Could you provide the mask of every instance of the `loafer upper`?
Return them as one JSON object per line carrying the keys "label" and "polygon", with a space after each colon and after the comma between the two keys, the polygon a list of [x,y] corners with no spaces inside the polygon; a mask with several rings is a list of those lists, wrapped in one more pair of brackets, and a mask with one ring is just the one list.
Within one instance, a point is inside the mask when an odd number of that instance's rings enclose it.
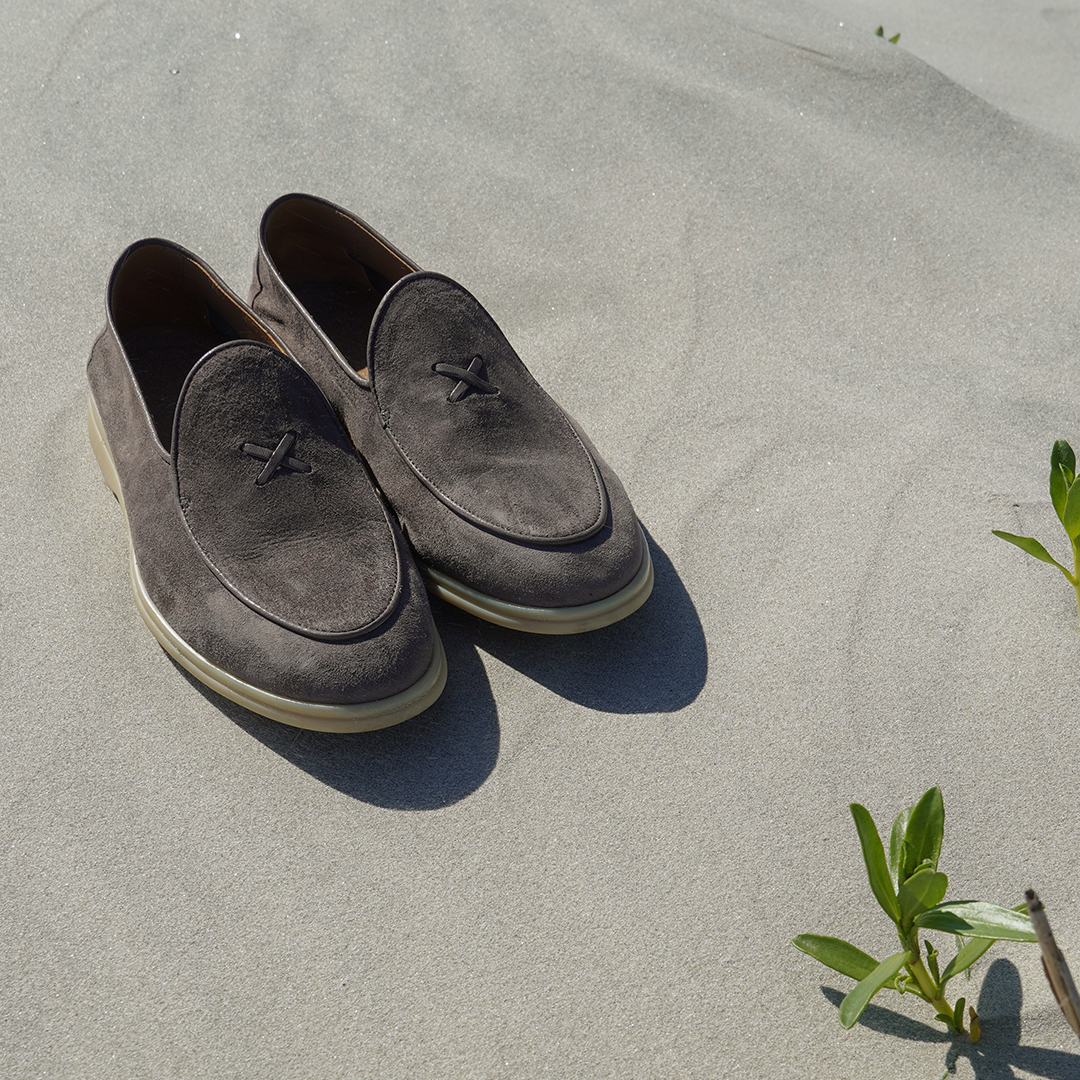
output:
{"label": "loafer upper", "polygon": [[407,465],[435,496],[467,521],[509,539],[542,545],[563,545],[586,539],[600,531],[609,514],[606,490],[595,461],[564,414],[535,381],[490,316],[467,290],[443,275],[421,271],[398,280],[385,295],[372,322],[368,348],[368,375],[383,427]]}
{"label": "loafer upper", "polygon": [[276,337],[199,258],[166,240],[139,241],[120,256],[109,285],[106,326],[92,348],[88,371],[91,394],[124,506],[139,591],[189,655],[184,665],[207,682],[198,669],[204,660],[225,677],[292,702],[348,707],[380,703],[418,687],[442,655],[423,585],[399,528],[374,488],[374,482],[317,386]]}
{"label": "loafer upper", "polygon": [[314,196],[294,194],[278,198],[264,213],[249,300],[256,313],[282,338],[323,390],[384,492],[423,568],[443,574],[487,599],[547,611],[577,608],[611,599],[649,572],[637,602],[643,602],[652,580],[644,538],[624,488],[573,419],[542,390],[490,316],[468,291],[444,275],[426,272],[352,213]]}

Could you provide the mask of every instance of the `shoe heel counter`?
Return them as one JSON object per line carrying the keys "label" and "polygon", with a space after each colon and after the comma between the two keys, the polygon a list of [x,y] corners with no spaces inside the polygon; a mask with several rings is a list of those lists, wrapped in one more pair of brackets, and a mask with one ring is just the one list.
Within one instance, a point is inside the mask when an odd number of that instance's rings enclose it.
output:
{"label": "shoe heel counter", "polygon": [[279,283],[261,248],[254,259],[252,282],[249,291],[248,305],[260,320],[267,325],[290,352],[295,350],[298,335],[290,317],[292,313],[291,305],[286,302]]}
{"label": "shoe heel counter", "polygon": [[258,313],[259,309],[257,302],[263,290],[263,279],[261,269],[262,257],[261,250],[256,255],[253,266],[252,280],[248,294],[248,306]]}
{"label": "shoe heel counter", "polygon": [[107,360],[104,354],[108,348],[109,328],[107,323],[96,337],[92,345],[86,367],[88,381],[92,387],[96,378],[100,378],[101,369],[105,366]]}

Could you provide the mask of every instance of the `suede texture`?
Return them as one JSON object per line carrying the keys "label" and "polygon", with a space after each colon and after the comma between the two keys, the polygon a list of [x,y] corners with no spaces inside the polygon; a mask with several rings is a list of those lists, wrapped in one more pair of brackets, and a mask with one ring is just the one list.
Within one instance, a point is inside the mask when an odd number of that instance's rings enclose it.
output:
{"label": "suede texture", "polygon": [[[386,293],[373,321],[369,338],[368,373],[383,427],[412,470],[435,495],[468,521],[513,540],[536,544],[565,544],[588,538],[602,527],[608,516],[607,498],[596,465],[562,412],[535,381],[489,315],[463,287],[441,275],[423,272],[402,278]],[[467,380],[472,373],[478,386]]]}
{"label": "suede texture", "polygon": [[[289,282],[284,280],[267,245],[265,225],[273,205],[264,217],[250,298],[253,309],[282,339],[320,387],[366,461],[399,520],[417,557],[424,563],[489,596],[520,605],[544,608],[574,607],[607,598],[629,584],[641,567],[644,543],[634,510],[619,480],[574,421],[553,403],[562,424],[567,422],[598,473],[606,499],[606,512],[598,529],[588,538],[556,546],[511,538],[466,519],[435,494],[414,471],[387,431],[370,379],[359,375],[298,300]],[[394,395],[378,373],[388,351],[370,339],[367,364],[381,395]],[[414,307],[413,313],[424,321],[423,337],[435,343],[441,331],[449,339],[456,331]],[[347,216],[378,243],[385,243],[369,226],[339,207],[306,196]],[[392,286],[376,311],[373,323],[376,328],[397,294]],[[438,375],[439,405],[445,404],[455,381]],[[467,348],[453,358],[458,366],[467,366],[473,354]],[[499,506],[512,508],[514,496],[499,492]],[[420,279],[455,284],[440,275],[423,275]],[[496,327],[492,341],[506,341]],[[519,520],[528,520],[529,508],[523,507]],[[510,348],[526,377],[532,377]],[[535,436],[543,442],[548,433],[539,430]],[[476,303],[459,285],[456,290]],[[428,359],[428,371],[439,359]],[[459,404],[475,396],[469,392]]]}
{"label": "suede texture", "polygon": [[[152,418],[114,324],[111,283],[106,327],[93,346],[87,374],[120,481],[136,563],[148,595],[177,634],[209,661],[249,684],[294,700],[330,704],[352,704],[380,700],[412,687],[428,670],[434,655],[435,630],[423,585],[400,532],[392,520],[388,526],[403,574],[398,604],[376,629],[347,641],[325,641],[301,634],[263,616],[222,585],[196,547],[181,514],[171,456],[158,439]],[[183,253],[205,274],[213,274],[195,255]],[[125,255],[118,263],[112,283],[122,275]]]}
{"label": "suede texture", "polygon": [[182,514],[195,544],[219,579],[244,602],[275,622],[313,637],[345,639],[373,629],[391,615],[400,595],[403,569],[387,517],[367,472],[315,384],[294,361],[259,343],[226,344],[207,354],[192,371],[178,401],[172,453]]}

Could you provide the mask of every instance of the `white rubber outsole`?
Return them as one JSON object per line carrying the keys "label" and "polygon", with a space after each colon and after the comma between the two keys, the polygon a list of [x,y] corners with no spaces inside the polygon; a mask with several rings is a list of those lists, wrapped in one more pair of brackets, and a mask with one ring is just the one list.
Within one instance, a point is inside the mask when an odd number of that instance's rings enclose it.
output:
{"label": "white rubber outsole", "polygon": [[559,635],[574,634],[598,629],[622,620],[641,607],[651,594],[654,582],[654,573],[647,542],[642,532],[643,560],[638,572],[632,581],[610,597],[584,605],[562,608],[542,608],[519,605],[497,599],[473,589],[437,570],[417,561],[429,592],[484,620],[516,630],[538,634]]}
{"label": "white rubber outsole", "polygon": [[[427,671],[411,688],[381,700],[354,704],[334,705],[301,701],[277,695],[242,681],[203,657],[173,630],[149,597],[139,573],[129,529],[128,533],[132,586],[137,609],[154,636],[169,655],[196,678],[220,695],[260,715],[296,727],[325,732],[346,733],[375,730],[401,723],[428,708],[441,694],[446,682],[447,668],[444,650],[436,633],[434,657]],[[95,456],[107,485],[114,493],[127,520],[122,491],[94,399],[90,394],[88,406],[88,433]]]}

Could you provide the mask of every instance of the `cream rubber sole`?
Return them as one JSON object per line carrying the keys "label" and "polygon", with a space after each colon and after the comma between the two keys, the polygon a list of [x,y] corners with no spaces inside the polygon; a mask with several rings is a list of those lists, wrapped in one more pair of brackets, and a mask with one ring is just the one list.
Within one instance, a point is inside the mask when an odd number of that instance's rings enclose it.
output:
{"label": "cream rubber sole", "polygon": [[417,561],[429,592],[478,617],[505,627],[526,632],[551,635],[574,634],[602,628],[625,618],[642,606],[652,592],[654,575],[647,541],[642,533],[643,559],[638,572],[632,581],[610,597],[584,605],[562,608],[543,608],[523,606],[500,600],[470,588],[445,574]]}
{"label": "cream rubber sole", "polygon": [[[242,681],[209,661],[183,640],[171,627],[148,595],[138,570],[129,529],[129,545],[132,586],[137,609],[154,636],[169,655],[196,678],[222,696],[258,714],[292,726],[323,732],[342,733],[377,730],[403,722],[428,708],[442,694],[447,675],[445,654],[439,636],[435,635],[435,653],[428,670],[411,688],[382,700],[344,705],[313,703],[282,697]],[[95,456],[106,483],[116,497],[127,521],[121,488],[94,399],[90,394],[88,406],[88,433]]]}

